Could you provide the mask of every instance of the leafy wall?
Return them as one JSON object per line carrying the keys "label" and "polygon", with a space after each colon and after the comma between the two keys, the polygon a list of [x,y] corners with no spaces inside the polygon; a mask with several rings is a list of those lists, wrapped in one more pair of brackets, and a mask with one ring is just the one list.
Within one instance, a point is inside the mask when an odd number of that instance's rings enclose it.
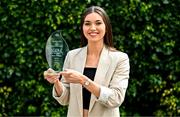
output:
{"label": "leafy wall", "polygon": [[180,23],[180,1],[176,0],[120,0],[119,1],[115,0],[108,1],[102,0],[87,0],[83,1],[79,0],[4,0],[0,2],[0,67],[0,116],[8,116],[27,115],[31,116],[35,115],[50,116],[66,116],[67,108],[60,105],[51,97],[52,86],[43,79],[43,71],[47,69],[48,67],[45,57],[45,46],[47,39],[52,32],[59,29],[63,30],[63,35],[71,49],[79,47],[80,37],[80,33],[79,29],[81,13],[87,7],[93,5],[98,5],[104,8],[110,17],[113,28],[114,40],[115,47],[129,55],[131,67],[129,86],[127,92],[126,98],[123,104],[120,108],[122,116],[142,116],[146,115],[165,116],[165,115],[172,116],[180,115],[180,82],[178,78],[180,75],[180,61],[179,57],[180,49],[179,35]]}

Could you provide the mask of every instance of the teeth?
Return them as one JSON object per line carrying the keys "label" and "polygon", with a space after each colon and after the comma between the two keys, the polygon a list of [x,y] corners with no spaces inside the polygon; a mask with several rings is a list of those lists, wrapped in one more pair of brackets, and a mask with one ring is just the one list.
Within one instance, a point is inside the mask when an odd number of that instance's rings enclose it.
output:
{"label": "teeth", "polygon": [[89,34],[92,35],[98,35],[96,34]]}
{"label": "teeth", "polygon": [[90,35],[95,36],[93,35],[97,35],[97,33],[90,33]]}

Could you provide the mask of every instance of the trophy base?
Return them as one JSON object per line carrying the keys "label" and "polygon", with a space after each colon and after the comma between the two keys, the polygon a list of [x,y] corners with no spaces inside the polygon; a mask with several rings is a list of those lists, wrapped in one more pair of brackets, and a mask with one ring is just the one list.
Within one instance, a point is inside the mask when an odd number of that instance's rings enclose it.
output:
{"label": "trophy base", "polygon": [[58,71],[48,72],[50,71],[45,71],[44,74],[44,76],[59,76],[58,73]]}

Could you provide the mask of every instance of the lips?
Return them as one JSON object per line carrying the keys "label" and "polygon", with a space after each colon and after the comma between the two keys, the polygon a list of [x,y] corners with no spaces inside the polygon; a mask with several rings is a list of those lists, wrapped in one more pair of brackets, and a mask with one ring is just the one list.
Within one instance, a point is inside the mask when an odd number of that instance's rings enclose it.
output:
{"label": "lips", "polygon": [[91,32],[90,34],[89,32],[89,35],[94,36],[98,35],[100,33],[95,32]]}

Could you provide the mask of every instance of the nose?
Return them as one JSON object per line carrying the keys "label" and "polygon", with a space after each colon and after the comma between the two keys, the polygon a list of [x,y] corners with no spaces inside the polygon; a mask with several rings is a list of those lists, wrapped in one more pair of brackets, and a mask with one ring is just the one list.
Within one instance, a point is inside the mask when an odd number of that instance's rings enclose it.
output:
{"label": "nose", "polygon": [[92,31],[96,30],[96,27],[93,23],[90,28],[91,32]]}

